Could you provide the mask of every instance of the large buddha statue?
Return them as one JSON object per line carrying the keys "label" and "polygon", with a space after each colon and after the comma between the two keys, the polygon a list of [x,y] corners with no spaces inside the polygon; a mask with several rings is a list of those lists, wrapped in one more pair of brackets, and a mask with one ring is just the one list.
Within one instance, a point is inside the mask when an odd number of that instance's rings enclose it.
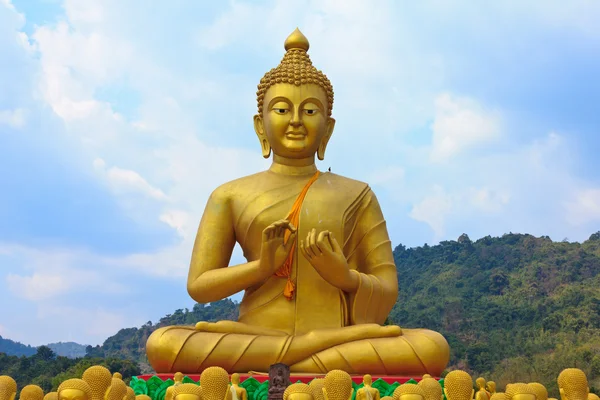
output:
{"label": "large buddha statue", "polygon": [[[402,329],[397,326],[381,326],[397,300],[398,288],[397,273],[385,221],[376,196],[367,184],[332,173],[317,171],[315,155],[322,161],[336,122],[332,117],[333,89],[327,77],[313,66],[308,54],[309,42],[297,29],[285,40],[286,53],[279,66],[266,73],[258,86],[258,113],[254,118],[254,128],[265,158],[273,157],[271,167],[266,171],[238,179],[218,187],[210,196],[200,223],[193,251],[187,286],[189,294],[199,303],[211,303],[245,290],[238,321],[200,322],[194,327],[175,326],[159,328],[147,341],[148,359],[156,372],[196,373],[210,366],[219,366],[230,372],[268,371],[270,365],[280,362],[290,366],[291,372],[321,374],[338,368],[352,374],[441,374],[449,359],[449,346],[441,334],[425,329]],[[247,262],[233,266],[228,266],[236,241],[241,247]]]}

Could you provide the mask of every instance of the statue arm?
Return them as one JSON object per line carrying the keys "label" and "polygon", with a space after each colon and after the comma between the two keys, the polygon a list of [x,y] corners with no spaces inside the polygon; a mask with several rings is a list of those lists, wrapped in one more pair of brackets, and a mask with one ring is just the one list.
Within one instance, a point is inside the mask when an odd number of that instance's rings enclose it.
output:
{"label": "statue arm", "polygon": [[359,282],[357,290],[349,295],[350,315],[351,324],[375,323],[379,324],[383,323],[397,300],[398,288],[397,273],[385,220],[378,201],[374,193],[370,189],[361,200],[361,206],[355,227],[348,241],[348,260]]}
{"label": "statue arm", "polygon": [[200,303],[208,303],[228,297],[258,283],[265,278],[258,271],[259,260],[228,267],[236,240],[229,196],[221,187],[212,193],[207,203],[197,234],[193,250],[187,285],[188,292],[193,299]]}

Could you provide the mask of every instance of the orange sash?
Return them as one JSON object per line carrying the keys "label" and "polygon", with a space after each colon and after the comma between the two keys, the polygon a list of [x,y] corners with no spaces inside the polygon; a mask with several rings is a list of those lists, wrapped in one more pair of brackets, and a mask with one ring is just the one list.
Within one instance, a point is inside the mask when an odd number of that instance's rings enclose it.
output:
{"label": "orange sash", "polygon": [[[284,289],[284,295],[288,300],[292,299],[295,288],[294,284],[291,279],[291,275],[294,255],[296,250],[297,236],[289,254],[282,266],[275,272],[275,276],[287,279],[286,285]],[[298,229],[299,218],[302,204],[310,186],[316,181],[320,174],[318,170],[306,184],[298,196],[286,218],[292,225]],[[291,234],[291,230],[286,230],[284,234],[284,242],[287,243]]]}

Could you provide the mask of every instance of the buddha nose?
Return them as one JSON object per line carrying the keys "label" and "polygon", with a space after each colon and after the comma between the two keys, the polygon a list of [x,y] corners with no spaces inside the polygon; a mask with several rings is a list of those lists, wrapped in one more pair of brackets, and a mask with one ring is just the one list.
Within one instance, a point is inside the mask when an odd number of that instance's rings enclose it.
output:
{"label": "buddha nose", "polygon": [[302,123],[300,117],[299,112],[294,112],[291,119],[290,124],[290,125],[294,127],[298,127],[301,126]]}

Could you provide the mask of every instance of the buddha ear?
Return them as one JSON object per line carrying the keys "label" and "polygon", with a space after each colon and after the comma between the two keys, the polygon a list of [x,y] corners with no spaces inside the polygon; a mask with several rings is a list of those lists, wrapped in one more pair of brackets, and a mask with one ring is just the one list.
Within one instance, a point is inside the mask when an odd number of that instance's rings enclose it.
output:
{"label": "buddha ear", "polygon": [[260,142],[261,146],[262,154],[264,158],[269,158],[271,153],[271,147],[269,142],[265,134],[264,129],[264,125],[263,120],[261,115],[257,114],[254,117],[254,128]]}
{"label": "buddha ear", "polygon": [[326,132],[324,136],[321,141],[317,150],[317,156],[319,160],[324,160],[325,151],[328,143],[332,135],[336,121],[332,118],[329,118],[327,122]]}

